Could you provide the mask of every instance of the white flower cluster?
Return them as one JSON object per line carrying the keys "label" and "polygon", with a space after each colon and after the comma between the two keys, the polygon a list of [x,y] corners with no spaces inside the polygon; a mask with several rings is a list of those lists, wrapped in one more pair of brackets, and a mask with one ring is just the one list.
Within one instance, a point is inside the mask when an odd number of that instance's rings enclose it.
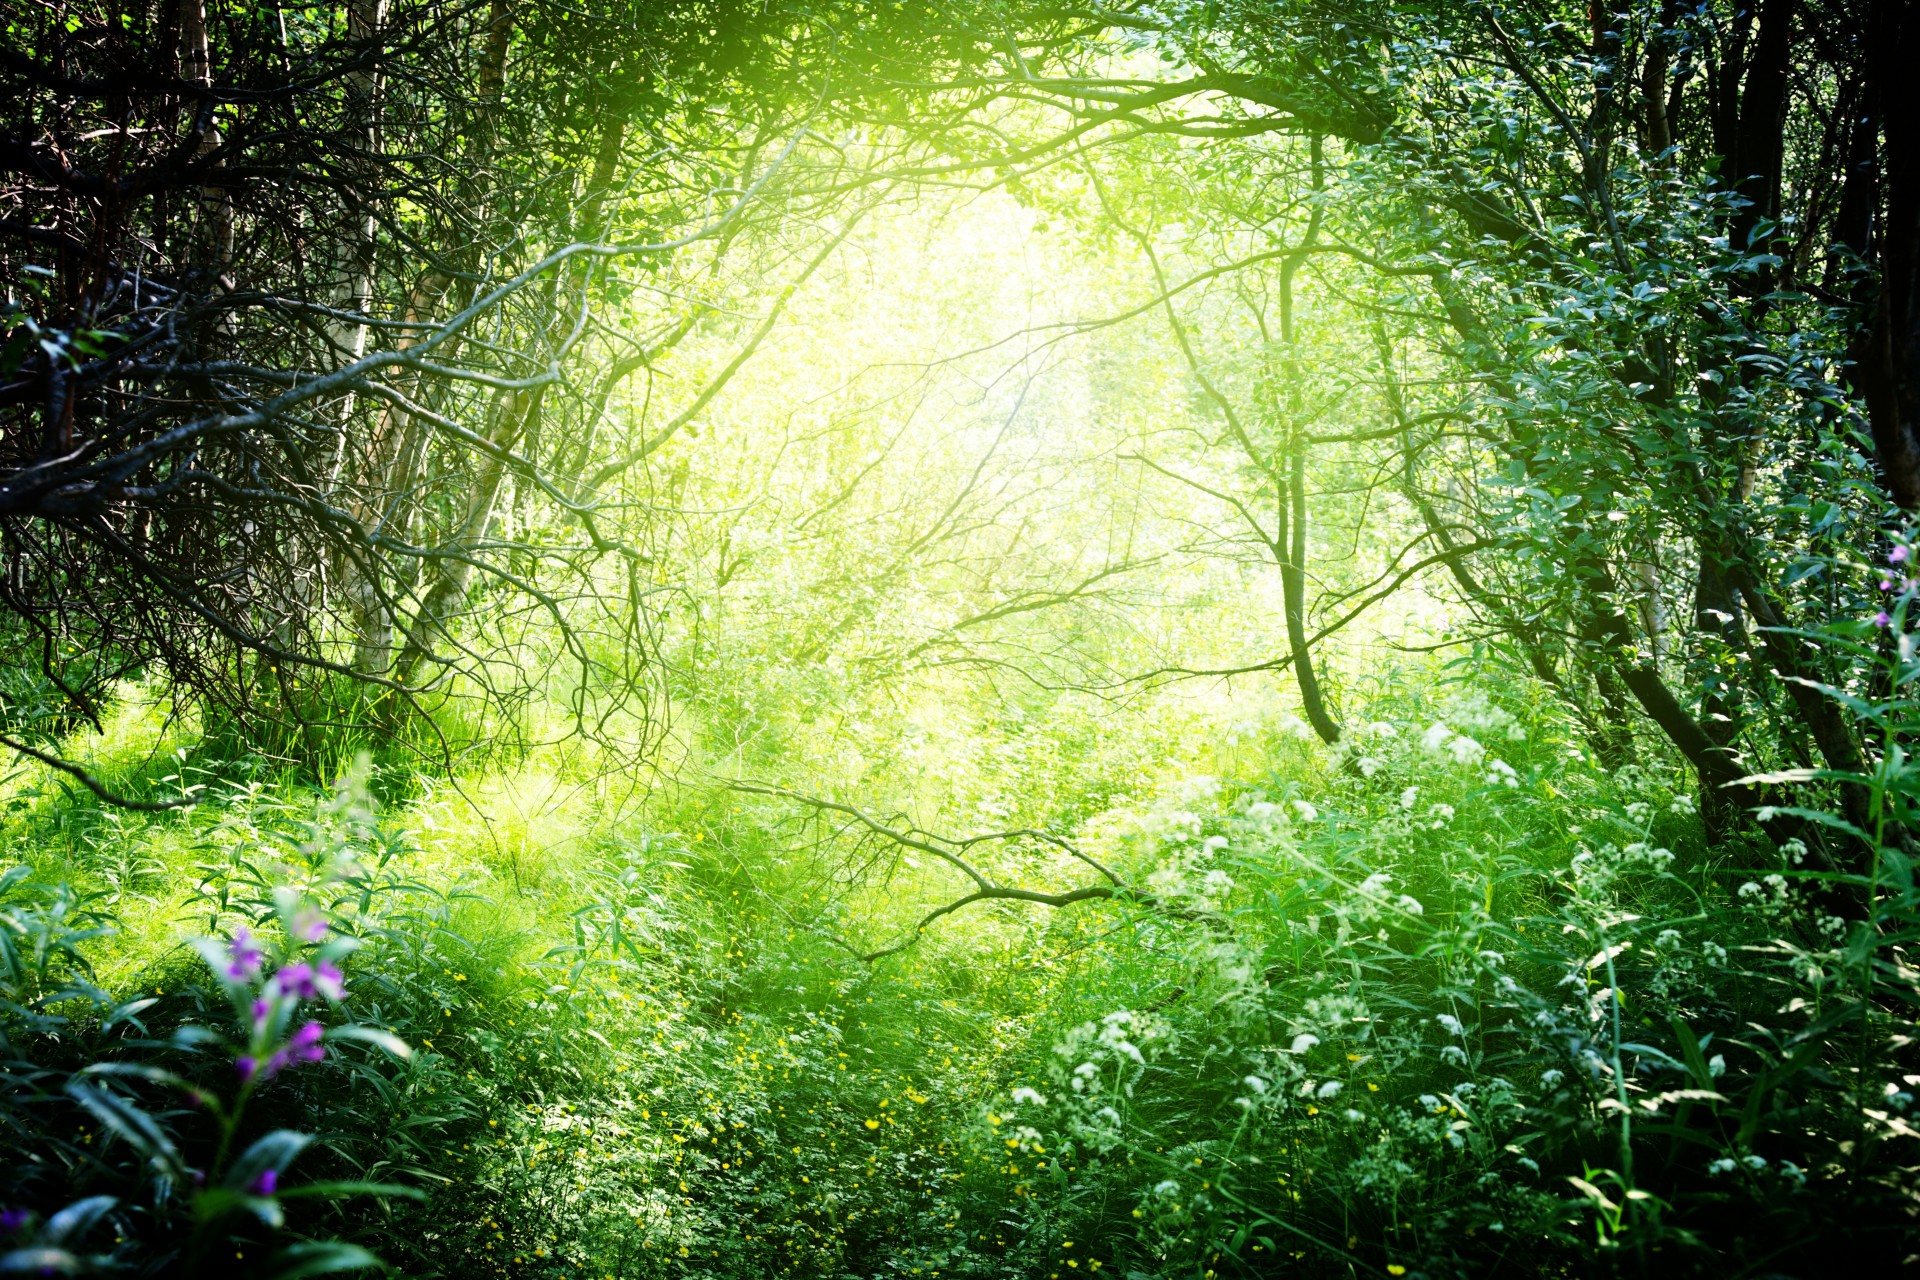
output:
{"label": "white flower cluster", "polygon": [[1623,846],[1608,844],[1593,848],[1583,847],[1571,860],[1570,869],[1581,890],[1590,897],[1601,897],[1607,894],[1621,877],[1636,873],[1658,875],[1669,871],[1675,857],[1671,851],[1642,842],[1634,842]]}

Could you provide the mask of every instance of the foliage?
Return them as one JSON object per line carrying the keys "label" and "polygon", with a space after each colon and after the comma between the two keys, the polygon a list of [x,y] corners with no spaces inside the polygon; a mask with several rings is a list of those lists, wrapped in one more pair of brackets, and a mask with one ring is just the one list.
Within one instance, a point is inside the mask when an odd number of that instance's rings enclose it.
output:
{"label": "foliage", "polygon": [[361,2],[264,10],[198,0],[123,10],[56,0],[6,17],[0,120],[0,743],[19,758],[0,783],[0,1048],[0,1270],[289,1275],[372,1267],[454,1277],[1819,1275],[1834,1255],[1887,1271],[1914,1255],[1914,1016],[1913,511],[1920,508],[1920,420],[1913,401],[1915,162],[1900,80],[1920,23],[1879,0],[1503,5],[1295,0],[1157,6]]}

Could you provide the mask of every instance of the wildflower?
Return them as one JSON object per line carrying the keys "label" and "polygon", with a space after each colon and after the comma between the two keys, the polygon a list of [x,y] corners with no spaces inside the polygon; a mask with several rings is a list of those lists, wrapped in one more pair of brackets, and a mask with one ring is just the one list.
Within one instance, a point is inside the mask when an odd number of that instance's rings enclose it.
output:
{"label": "wildflower", "polygon": [[269,1078],[288,1066],[321,1061],[325,1056],[325,1048],[320,1042],[324,1034],[324,1027],[317,1021],[308,1021],[295,1032],[285,1045],[271,1056],[263,1071],[263,1076]]}
{"label": "wildflower", "polygon": [[1419,791],[1418,786],[1410,786],[1401,793],[1399,799],[1400,808],[1411,809],[1417,799]]}
{"label": "wildflower", "polygon": [[1443,1013],[1436,1016],[1435,1021],[1446,1030],[1456,1036],[1464,1035],[1464,1028],[1458,1018],[1450,1014]]}
{"label": "wildflower", "polygon": [[243,927],[236,930],[228,945],[229,962],[226,970],[228,977],[237,982],[248,981],[260,971],[262,960],[262,952],[254,942],[250,931]]}
{"label": "wildflower", "polygon": [[1337,1096],[1343,1087],[1342,1082],[1335,1080],[1329,1080],[1320,1085],[1314,1096],[1323,1100]]}
{"label": "wildflower", "polygon": [[1889,554],[1889,563],[1896,565],[1903,563],[1908,559],[1909,549],[1903,545],[1896,545]]}
{"label": "wildflower", "polygon": [[1321,1042],[1319,1037],[1311,1033],[1304,1032],[1295,1036],[1290,1047],[1290,1052],[1297,1054],[1304,1053]]}
{"label": "wildflower", "polygon": [[236,1060],[235,1065],[236,1073],[243,1082],[252,1079],[258,1068],[257,1059],[251,1055],[243,1055]]}
{"label": "wildflower", "polygon": [[295,938],[305,943],[318,943],[328,932],[328,924],[324,916],[314,908],[304,906],[295,914],[290,931]]}
{"label": "wildflower", "polygon": [[13,1235],[23,1229],[29,1218],[29,1212],[23,1208],[11,1207],[0,1212],[0,1235]]}
{"label": "wildflower", "polygon": [[1891,620],[1890,616],[1885,610],[1881,610],[1874,615],[1872,621],[1875,626],[1881,628],[1885,628],[1890,625]]}
{"label": "wildflower", "polygon": [[247,1189],[250,1194],[261,1196],[270,1196],[274,1194],[277,1187],[278,1171],[272,1168],[268,1168],[261,1171],[248,1185]]}
{"label": "wildflower", "polygon": [[340,999],[344,991],[344,977],[338,967],[322,960],[316,966],[300,962],[286,966],[276,976],[275,981],[281,993],[303,999],[314,999],[322,996],[335,1000]]}
{"label": "wildflower", "polygon": [[1736,1167],[1736,1162],[1730,1158],[1719,1158],[1709,1164],[1708,1169],[1709,1174],[1716,1175],[1732,1172]]}
{"label": "wildflower", "polygon": [[1890,591],[1894,585],[1890,578],[1883,578],[1878,585],[1878,589],[1883,592]]}

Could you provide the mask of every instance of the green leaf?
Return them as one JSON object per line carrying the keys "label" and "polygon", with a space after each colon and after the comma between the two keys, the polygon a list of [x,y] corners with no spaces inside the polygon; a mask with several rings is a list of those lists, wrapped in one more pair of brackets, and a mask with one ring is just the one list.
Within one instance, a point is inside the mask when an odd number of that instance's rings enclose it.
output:
{"label": "green leaf", "polygon": [[421,1200],[426,1198],[425,1192],[417,1188],[397,1184],[350,1180],[334,1180],[306,1184],[279,1192],[279,1197],[283,1199],[312,1198],[341,1198],[357,1195],[370,1195],[384,1198],[393,1197]]}
{"label": "green leaf", "polygon": [[66,1092],[107,1129],[131,1145],[145,1157],[158,1163],[173,1177],[185,1178],[185,1167],[171,1139],[153,1118],[127,1100],[110,1091],[75,1080],[67,1083]]}
{"label": "green leaf", "polygon": [[265,1275],[272,1280],[297,1280],[301,1277],[345,1271],[385,1267],[377,1256],[358,1246],[339,1242],[305,1242],[279,1250],[268,1261]]}
{"label": "green leaf", "polygon": [[62,1245],[81,1238],[97,1224],[102,1217],[116,1206],[118,1201],[115,1197],[102,1195],[80,1200],[57,1212],[48,1222],[43,1232],[44,1240],[55,1245]]}
{"label": "green leaf", "polygon": [[256,1140],[236,1159],[222,1181],[228,1189],[243,1190],[248,1187],[265,1171],[283,1172],[292,1161],[312,1140],[307,1134],[284,1129],[271,1132]]}
{"label": "green leaf", "polygon": [[396,1058],[407,1060],[413,1056],[413,1049],[398,1037],[381,1029],[355,1024],[328,1029],[325,1037],[327,1041],[345,1039],[358,1040],[378,1046]]}

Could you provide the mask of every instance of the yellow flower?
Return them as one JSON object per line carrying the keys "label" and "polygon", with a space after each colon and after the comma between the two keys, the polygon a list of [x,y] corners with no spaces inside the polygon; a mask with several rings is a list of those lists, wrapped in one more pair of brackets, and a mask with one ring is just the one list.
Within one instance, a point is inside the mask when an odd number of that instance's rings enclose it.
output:
{"label": "yellow flower", "polygon": [[865,1127],[870,1130],[876,1130],[879,1126],[879,1121],[875,1119],[868,1119],[864,1121]]}
{"label": "yellow flower", "polygon": [[1405,1275],[1407,1270],[1403,1265],[1395,1264],[1389,1264],[1387,1270],[1389,1274],[1396,1277]]}

